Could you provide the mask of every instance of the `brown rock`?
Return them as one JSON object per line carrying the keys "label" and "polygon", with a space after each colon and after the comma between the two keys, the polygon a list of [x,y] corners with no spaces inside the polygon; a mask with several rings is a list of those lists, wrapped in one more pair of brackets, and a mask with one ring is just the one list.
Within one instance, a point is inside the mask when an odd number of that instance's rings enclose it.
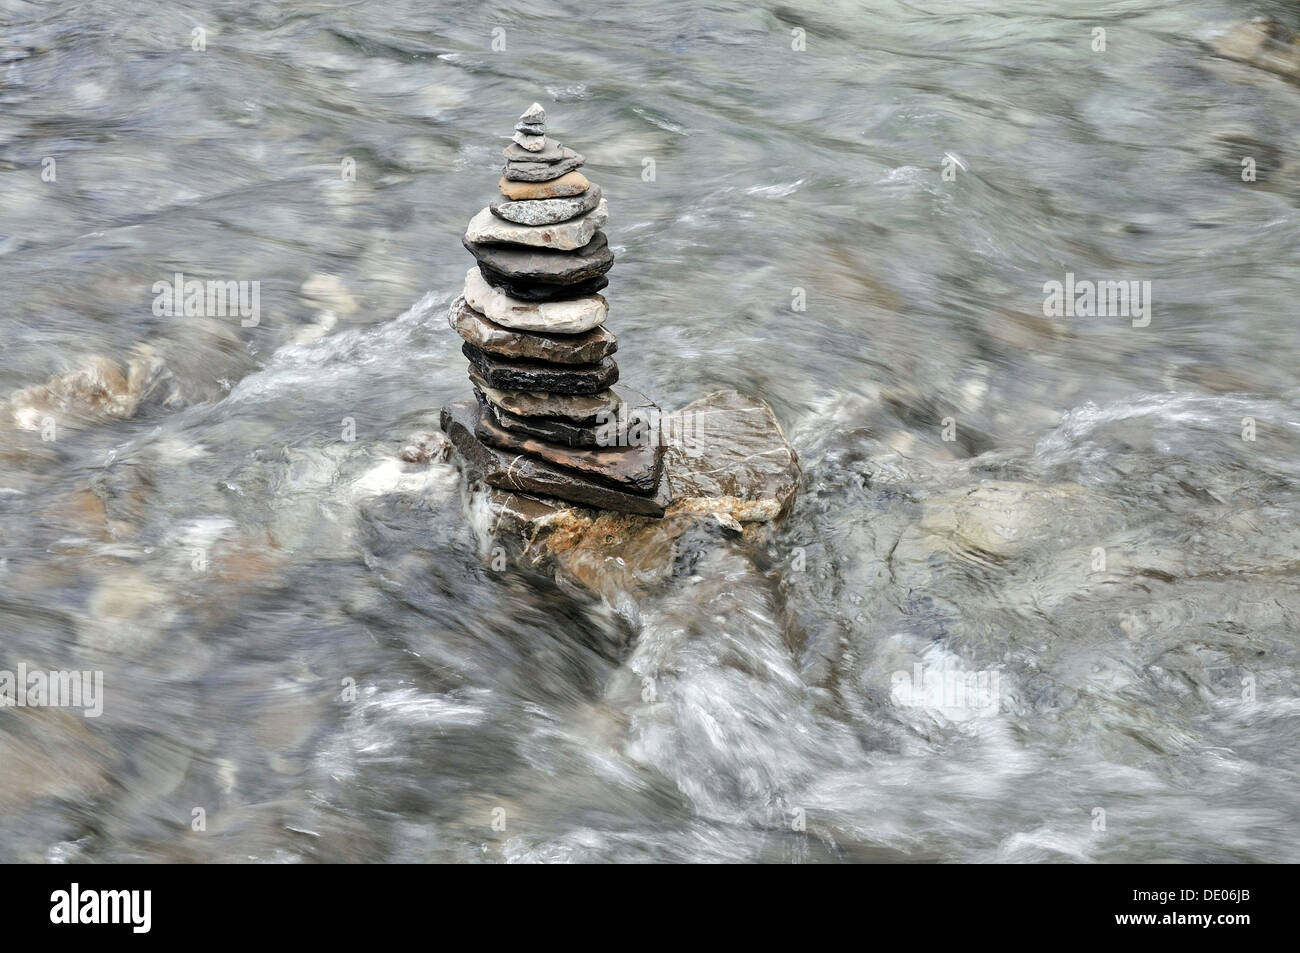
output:
{"label": "brown rock", "polygon": [[456,402],[442,409],[441,426],[455,446],[464,464],[488,485],[511,491],[541,495],[606,510],[656,517],[661,516],[672,498],[663,479],[653,495],[639,495],[604,486],[575,473],[530,456],[502,450],[485,444],[476,437],[474,431],[481,412],[474,402]]}
{"label": "brown rock", "polygon": [[664,480],[674,488],[674,499],[661,519],[598,510],[481,485],[471,496],[470,506],[485,508],[487,519],[475,523],[492,527],[493,538],[512,543],[519,561],[602,595],[611,604],[663,581],[671,574],[680,537],[700,520],[731,537],[741,527],[740,545],[754,545],[765,539],[768,524],[788,512],[799,486],[800,467],[766,403],[734,392],[718,392],[667,416],[664,431],[684,438],[687,418],[702,429],[693,436],[712,441],[711,450],[670,445],[664,460]]}
{"label": "brown rock", "polygon": [[[659,409],[649,399],[633,390],[616,385],[610,390],[621,402],[616,411],[592,424],[577,424],[561,418],[536,416],[527,417],[511,413],[483,397],[483,401],[491,414],[502,427],[508,430],[537,437],[547,441],[573,447],[651,445],[652,439],[658,436]],[[477,387],[476,394],[483,395]]]}
{"label": "brown rock", "polygon": [[652,493],[659,484],[664,450],[659,446],[650,446],[575,448],[512,432],[500,426],[482,407],[475,433],[479,440],[500,448],[533,455],[561,467],[579,472],[585,476],[637,493]]}
{"label": "brown rock", "polygon": [[562,197],[580,194],[586,191],[590,185],[589,181],[581,172],[571,171],[557,178],[543,182],[533,182],[511,181],[501,177],[499,184],[499,189],[506,199],[513,201]]}
{"label": "brown rock", "polygon": [[1295,33],[1278,22],[1268,17],[1260,17],[1235,25],[1215,42],[1215,50],[1219,55],[1236,60],[1276,73],[1294,80],[1300,80],[1300,44]]}

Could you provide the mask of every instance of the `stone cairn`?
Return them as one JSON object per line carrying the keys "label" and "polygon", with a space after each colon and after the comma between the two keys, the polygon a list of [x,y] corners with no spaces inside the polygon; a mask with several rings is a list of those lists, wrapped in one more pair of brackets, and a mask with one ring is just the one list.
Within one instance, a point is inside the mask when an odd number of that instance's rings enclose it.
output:
{"label": "stone cairn", "polygon": [[580,172],[584,157],[547,136],[544,109],[535,102],[522,114],[507,148],[500,200],[473,216],[462,242],[477,262],[467,273],[463,294],[453,303],[449,322],[461,337],[476,401],[456,402],[442,409],[441,426],[466,462],[491,487],[616,511],[659,517],[671,501],[658,427],[659,409],[645,397],[618,384],[619,370],[611,356],[618,344],[604,325],[609,306],[601,294],[614,259],[602,228],[608,217],[603,192]]}

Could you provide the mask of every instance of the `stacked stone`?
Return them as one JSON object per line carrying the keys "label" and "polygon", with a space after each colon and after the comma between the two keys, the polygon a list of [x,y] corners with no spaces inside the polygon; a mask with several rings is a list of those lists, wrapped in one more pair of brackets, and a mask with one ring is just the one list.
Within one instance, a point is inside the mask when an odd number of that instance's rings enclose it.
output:
{"label": "stacked stone", "polygon": [[585,158],[547,136],[544,108],[534,102],[520,118],[509,146],[500,191],[503,199],[474,215],[462,242],[478,263],[468,271],[463,295],[452,305],[451,323],[461,337],[477,402],[454,403],[442,411],[442,426],[460,452],[491,486],[624,512],[661,516],[669,499],[657,429],[658,408],[641,395],[617,384],[616,337],[604,327],[609,305],[601,294],[614,258],[602,229],[608,217],[602,191],[579,171]]}

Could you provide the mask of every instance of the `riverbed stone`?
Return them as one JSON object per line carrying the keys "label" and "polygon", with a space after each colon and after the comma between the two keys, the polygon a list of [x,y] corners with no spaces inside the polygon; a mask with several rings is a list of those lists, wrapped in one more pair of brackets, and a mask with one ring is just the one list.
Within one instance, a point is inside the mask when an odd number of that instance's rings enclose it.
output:
{"label": "riverbed stone", "polygon": [[507,161],[503,173],[504,177],[510,181],[539,182],[549,181],[584,165],[585,159],[583,155],[565,147],[561,147],[562,158],[554,162]]}
{"label": "riverbed stone", "polygon": [[[512,137],[512,143],[517,146],[527,154],[534,155],[540,154],[546,151],[548,145],[548,141],[545,135],[540,133],[528,133],[517,130]],[[507,149],[507,158],[513,157],[512,153]]]}
{"label": "riverbed stone", "polygon": [[628,447],[572,447],[543,440],[536,437],[508,430],[500,425],[486,408],[482,409],[474,434],[482,441],[502,449],[528,454],[569,470],[574,470],[589,478],[637,493],[652,493],[658,484],[662,468],[663,447],[655,445]]}
{"label": "riverbed stone", "polygon": [[476,402],[462,401],[445,406],[441,413],[441,427],[457,449],[462,463],[472,475],[490,486],[509,491],[541,495],[606,510],[640,515],[655,518],[662,516],[671,499],[666,480],[661,479],[654,493],[648,495],[632,493],[610,487],[535,457],[494,447],[479,440],[475,433],[481,414]]}
{"label": "riverbed stone", "polygon": [[1269,17],[1259,17],[1235,24],[1214,41],[1215,52],[1224,57],[1242,62],[1286,77],[1294,81],[1300,80],[1300,38],[1283,24]]}
{"label": "riverbed stone", "polygon": [[[537,163],[553,164],[567,158],[566,152],[575,155],[571,150],[567,150],[559,143],[544,136],[536,137],[527,137],[517,132],[511,143],[503,148],[503,156],[510,162]],[[537,149],[529,149],[518,141],[522,138],[532,144],[538,145]]]}
{"label": "riverbed stone", "polygon": [[537,418],[558,418],[578,425],[591,426],[618,413],[624,399],[618,387],[590,395],[569,395],[524,391],[491,387],[472,363],[469,368],[469,379],[496,406],[518,416]]}
{"label": "riverbed stone", "polygon": [[598,415],[593,422],[581,424],[555,417],[527,416],[512,413],[484,398],[491,413],[500,425],[509,430],[538,437],[547,441],[574,447],[608,446],[648,446],[658,437],[658,431],[650,425],[660,417],[657,406],[642,394],[620,385],[614,385],[610,390],[622,402],[603,416]]}
{"label": "riverbed stone", "polygon": [[502,219],[522,225],[546,225],[564,222],[591,211],[601,204],[602,190],[598,185],[592,185],[587,191],[577,196],[549,199],[522,201],[500,202],[489,206],[493,214]]}
{"label": "riverbed stone", "polygon": [[502,177],[498,183],[499,191],[508,201],[521,201],[571,196],[585,192],[590,186],[589,180],[581,172],[573,171],[547,181],[537,182],[512,181]]}
{"label": "riverbed stone", "polygon": [[521,248],[473,242],[463,238],[462,243],[478,261],[484,276],[492,284],[506,289],[511,296],[523,297],[534,291],[533,285],[570,286],[603,276],[613,266],[614,258],[603,232],[597,231],[587,244],[572,251],[558,251],[549,249]]}
{"label": "riverbed stone", "polygon": [[534,102],[519,116],[519,122],[525,124],[536,124],[545,125],[546,121],[546,115],[545,110],[538,102]]}
{"label": "riverbed stone", "polygon": [[584,247],[590,242],[597,229],[604,225],[608,217],[607,207],[603,198],[596,208],[585,214],[557,224],[537,225],[523,225],[504,220],[493,214],[490,208],[485,207],[470,220],[465,237],[467,241],[475,243],[516,245],[568,251]]}
{"label": "riverbed stone", "polygon": [[499,325],[469,306],[462,296],[452,305],[450,323],[463,340],[487,352],[509,359],[532,359],[567,364],[584,364],[596,362],[617,351],[617,340],[613,334],[600,327],[576,334],[548,334],[515,330]]}
{"label": "riverbed stone", "polygon": [[[772,526],[790,511],[802,477],[798,461],[769,407],[759,399],[729,390],[709,395],[665,416],[664,432],[674,433],[665,452],[663,481],[671,487],[672,499],[661,520],[617,512],[609,512],[471,480],[468,504],[473,524],[482,528],[486,543],[504,542],[518,563],[554,575],[568,584],[594,591],[612,605],[662,584],[672,575],[678,554],[678,541],[693,528],[740,526],[741,535],[726,545],[758,547],[770,540]],[[683,447],[683,436],[693,427],[694,448]]]}
{"label": "riverbed stone", "polygon": [[531,136],[544,136],[547,132],[545,123],[529,123],[521,121],[515,125],[514,130]]}
{"label": "riverbed stone", "polygon": [[584,364],[556,364],[533,360],[507,360],[484,351],[467,342],[462,347],[462,352],[478,371],[489,386],[499,389],[510,389],[559,394],[591,395],[605,390],[618,379],[618,368],[616,362],[608,357],[594,363]]}
{"label": "riverbed stone", "polygon": [[558,418],[524,417],[510,413],[492,403],[481,390],[475,387],[475,394],[481,404],[498,424],[507,430],[536,437],[550,442],[572,447],[593,447],[598,445],[601,429],[594,425],[577,425]]}
{"label": "riverbed stone", "polygon": [[550,334],[578,334],[598,327],[605,321],[609,307],[603,296],[596,294],[582,294],[566,300],[536,302],[517,299],[506,292],[489,284],[479,268],[470,268],[467,272],[463,295],[469,305],[495,323],[509,329]]}

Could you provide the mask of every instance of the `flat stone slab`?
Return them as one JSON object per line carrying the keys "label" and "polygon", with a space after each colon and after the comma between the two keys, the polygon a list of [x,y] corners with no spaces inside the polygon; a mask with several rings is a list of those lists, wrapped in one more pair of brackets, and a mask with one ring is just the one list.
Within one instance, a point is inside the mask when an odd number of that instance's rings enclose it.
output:
{"label": "flat stone slab", "polygon": [[591,395],[567,395],[494,388],[489,385],[472,363],[469,368],[469,378],[496,406],[519,416],[558,418],[580,425],[596,425],[598,421],[618,413],[623,401],[618,388]]}
{"label": "flat stone slab", "polygon": [[[526,416],[512,413],[483,396],[491,415],[505,429],[537,437],[545,441],[576,447],[644,445],[650,443],[650,434],[645,422],[655,420],[659,412],[658,407],[643,395],[630,389],[615,384],[610,390],[621,402],[590,423],[582,424],[558,417]],[[476,393],[482,394],[481,389],[476,388]]]}
{"label": "flat stone slab", "polygon": [[576,298],[582,298],[594,296],[609,285],[609,278],[603,274],[589,280],[570,285],[537,284],[526,281],[518,282],[505,279],[480,266],[480,272],[490,285],[506,295],[527,303],[560,303]]}
{"label": "flat stone slab", "polygon": [[[490,283],[500,286],[520,287],[526,290],[533,285],[549,285],[570,286],[602,276],[613,266],[614,257],[603,232],[597,230],[587,244],[573,251],[558,251],[546,249],[528,249],[478,243],[462,239],[463,244],[478,262],[481,270]],[[510,291],[512,296],[525,297]]]}
{"label": "flat stone slab", "polygon": [[594,183],[586,192],[570,197],[500,202],[489,206],[492,213],[501,219],[523,225],[544,225],[564,222],[591,211],[601,204],[602,189]]}
{"label": "flat stone slab", "polygon": [[570,251],[586,246],[599,228],[605,224],[608,218],[607,202],[602,199],[595,209],[577,217],[556,224],[536,225],[524,225],[504,220],[493,214],[491,207],[485,207],[470,220],[464,238],[466,242],[511,245]]}
{"label": "flat stone slab", "polygon": [[557,161],[541,162],[508,160],[503,171],[504,178],[509,181],[536,182],[546,182],[577,169],[585,163],[585,158],[579,153],[566,147],[561,147],[562,158]]}
{"label": "flat stone slab", "polygon": [[502,449],[525,453],[597,481],[636,493],[653,493],[658,484],[662,470],[663,448],[659,446],[574,448],[509,431],[498,424],[486,407],[482,407],[474,433],[479,440]]}
{"label": "flat stone slab", "polygon": [[679,538],[699,523],[735,535],[740,545],[760,546],[768,538],[770,525],[786,515],[795,500],[801,477],[799,464],[768,405],[762,401],[733,391],[716,392],[664,417],[662,428],[669,436],[662,480],[671,487],[672,499],[660,520],[567,502],[470,479],[469,505],[473,525],[483,527],[485,545],[504,541],[520,563],[595,592],[615,606],[631,595],[661,584],[672,574]]}
{"label": "flat stone slab", "polygon": [[[529,162],[553,164],[576,154],[564,148],[557,142],[544,136],[526,135],[516,131],[511,143],[502,150],[506,160],[521,162]],[[529,145],[535,145],[537,149],[529,149]]]}
{"label": "flat stone slab", "polygon": [[498,189],[507,200],[534,200],[577,195],[587,191],[590,186],[589,180],[580,172],[573,171],[548,181],[535,183],[531,182],[510,181],[503,177],[499,180]]}
{"label": "flat stone slab", "polygon": [[507,360],[488,353],[466,342],[461,351],[491,388],[541,392],[551,394],[584,395],[595,394],[605,390],[618,379],[618,366],[612,358],[604,358],[598,362],[587,364],[557,364],[526,360]]}
{"label": "flat stone slab", "polygon": [[480,417],[479,407],[471,400],[445,406],[441,413],[441,428],[451,440],[466,467],[490,486],[509,491],[541,495],[606,510],[655,518],[661,517],[672,498],[663,478],[653,495],[634,494],[608,487],[533,457],[493,447],[479,440],[473,433]]}
{"label": "flat stone slab", "polygon": [[615,352],[617,348],[616,336],[600,326],[578,334],[549,334],[516,330],[499,325],[468,305],[463,296],[453,303],[450,314],[450,323],[464,341],[492,354],[509,359],[530,359],[569,364],[585,364],[597,362]]}
{"label": "flat stone slab", "polygon": [[490,285],[478,267],[472,267],[467,272],[463,296],[470,306],[498,325],[515,330],[554,334],[577,334],[591,330],[603,324],[608,313],[607,301],[599,294],[581,295],[563,300],[535,302],[514,298],[505,291]]}

